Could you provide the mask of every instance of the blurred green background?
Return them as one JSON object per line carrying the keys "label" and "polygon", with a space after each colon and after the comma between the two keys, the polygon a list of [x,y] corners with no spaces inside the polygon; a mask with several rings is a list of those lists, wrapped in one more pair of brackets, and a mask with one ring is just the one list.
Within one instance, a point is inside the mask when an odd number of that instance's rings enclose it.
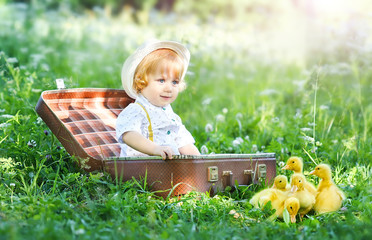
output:
{"label": "blurred green background", "polygon": [[[371,1],[359,0],[351,2],[346,0],[292,0],[274,1],[263,0],[199,1],[163,0],[97,1],[52,0],[36,1],[1,1],[0,2],[0,49],[12,63],[20,75],[25,75],[24,81],[3,75],[0,86],[6,93],[3,98],[4,109],[14,115],[18,109],[15,99],[22,103],[26,96],[32,113],[41,91],[56,88],[55,78],[64,78],[67,88],[83,87],[121,88],[120,72],[123,62],[139,45],[150,38],[180,41],[188,47],[191,53],[191,62],[186,79],[188,87],[173,105],[197,140],[199,148],[207,142],[211,152],[251,152],[251,145],[266,146],[278,137],[288,140],[287,147],[304,154],[301,147],[292,143],[303,128],[319,119],[325,122],[317,129],[323,137],[338,126],[346,130],[333,132],[340,139],[361,135],[363,142],[367,141],[367,135],[371,130],[367,125],[372,99],[371,75],[372,71],[372,32]],[[250,136],[252,141],[243,148],[231,148],[230,138]],[[282,128],[284,123],[288,127],[293,123],[286,123],[297,115],[306,116],[293,132],[293,140],[288,137],[291,130]],[[227,120],[230,125],[217,121],[223,109],[228,109]],[[209,123],[213,124],[216,136],[204,133],[204,127]],[[234,118],[241,113],[243,118],[238,121]],[[345,109],[349,109],[350,114],[345,114]]]}

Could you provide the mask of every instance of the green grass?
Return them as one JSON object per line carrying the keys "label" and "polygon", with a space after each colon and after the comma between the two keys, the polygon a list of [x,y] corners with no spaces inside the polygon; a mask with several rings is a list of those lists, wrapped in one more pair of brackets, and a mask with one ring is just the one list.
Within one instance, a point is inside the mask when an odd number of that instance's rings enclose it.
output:
{"label": "green grass", "polygon": [[[372,39],[368,34],[356,50],[349,46],[357,40],[346,34],[340,37],[344,29],[334,36],[330,32],[328,44],[314,43],[303,56],[296,51],[286,52],[273,41],[261,41],[270,39],[266,33],[274,32],[276,26],[266,25],[265,18],[252,18],[250,23],[217,19],[210,23],[199,23],[195,17],[173,19],[177,24],[170,23],[164,15],[154,15],[150,24],[136,25],[124,14],[113,18],[100,13],[76,15],[65,9],[54,11],[20,5],[0,5],[0,51],[0,239],[252,239],[274,238],[279,239],[338,239],[369,239],[372,235],[371,135],[372,117],[372,59],[368,51]],[[258,188],[241,188],[212,197],[205,193],[192,192],[178,199],[161,199],[149,191],[140,180],[116,184],[106,173],[86,173],[74,165],[75,161],[64,149],[33,110],[42,91],[56,88],[54,80],[63,77],[68,88],[83,87],[121,88],[120,72],[123,61],[140,43],[151,37],[176,40],[186,43],[193,55],[187,78],[188,88],[181,94],[173,106],[195,138],[197,147],[207,149],[209,153],[234,153],[275,152],[279,164],[293,154],[305,159],[305,172],[311,170],[317,163],[324,162],[332,166],[334,180],[348,196],[342,209],[334,213],[321,215],[309,214],[303,221],[288,225],[281,220],[271,222],[266,219],[273,211],[252,208],[248,201]],[[309,177],[310,182],[318,183],[318,178]],[[278,168],[277,174],[290,174]],[[240,217],[235,218],[231,211],[238,212]],[[263,33],[253,31],[258,25]],[[353,31],[363,31],[356,27]]]}

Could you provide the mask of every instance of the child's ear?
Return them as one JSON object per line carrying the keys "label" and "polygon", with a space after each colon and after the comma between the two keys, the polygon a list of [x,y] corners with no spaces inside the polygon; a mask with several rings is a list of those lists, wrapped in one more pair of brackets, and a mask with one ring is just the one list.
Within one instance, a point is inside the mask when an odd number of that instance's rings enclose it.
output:
{"label": "child's ear", "polygon": [[133,85],[136,91],[139,93],[143,90],[142,89],[146,87],[147,85],[147,83],[146,78],[143,78],[139,76],[136,76],[134,80]]}

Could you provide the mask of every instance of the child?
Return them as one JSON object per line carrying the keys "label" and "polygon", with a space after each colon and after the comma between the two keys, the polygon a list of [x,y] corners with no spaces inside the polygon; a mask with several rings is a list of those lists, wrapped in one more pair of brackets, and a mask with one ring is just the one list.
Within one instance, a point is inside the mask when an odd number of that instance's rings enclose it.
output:
{"label": "child", "polygon": [[180,117],[173,112],[170,104],[176,99],[178,95],[185,87],[184,77],[189,63],[190,54],[187,48],[176,42],[155,40],[146,43],[139,47],[125,62],[122,69],[122,81],[124,89],[129,96],[135,99],[135,103],[131,103],[119,114],[116,125],[116,132],[117,138],[121,146],[121,157],[128,156],[144,156],[149,155],[160,156],[164,159],[169,158],[171,160],[173,155],[201,155],[194,144],[195,142],[192,136],[182,123]]}

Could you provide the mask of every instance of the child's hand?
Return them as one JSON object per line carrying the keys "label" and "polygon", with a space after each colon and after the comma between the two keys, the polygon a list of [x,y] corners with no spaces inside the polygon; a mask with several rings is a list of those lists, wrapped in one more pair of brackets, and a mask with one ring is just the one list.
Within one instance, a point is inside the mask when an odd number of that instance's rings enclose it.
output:
{"label": "child's hand", "polygon": [[173,152],[172,151],[171,147],[167,146],[158,146],[155,148],[154,155],[156,155],[161,156],[163,160],[164,160],[168,158],[168,159],[172,159]]}
{"label": "child's hand", "polygon": [[130,131],[123,134],[123,140],[127,145],[140,152],[142,152],[149,155],[156,156],[161,156],[163,160],[167,159],[172,159],[173,152],[170,146],[160,146],[156,144],[148,139],[143,137],[140,133],[134,131]]}

